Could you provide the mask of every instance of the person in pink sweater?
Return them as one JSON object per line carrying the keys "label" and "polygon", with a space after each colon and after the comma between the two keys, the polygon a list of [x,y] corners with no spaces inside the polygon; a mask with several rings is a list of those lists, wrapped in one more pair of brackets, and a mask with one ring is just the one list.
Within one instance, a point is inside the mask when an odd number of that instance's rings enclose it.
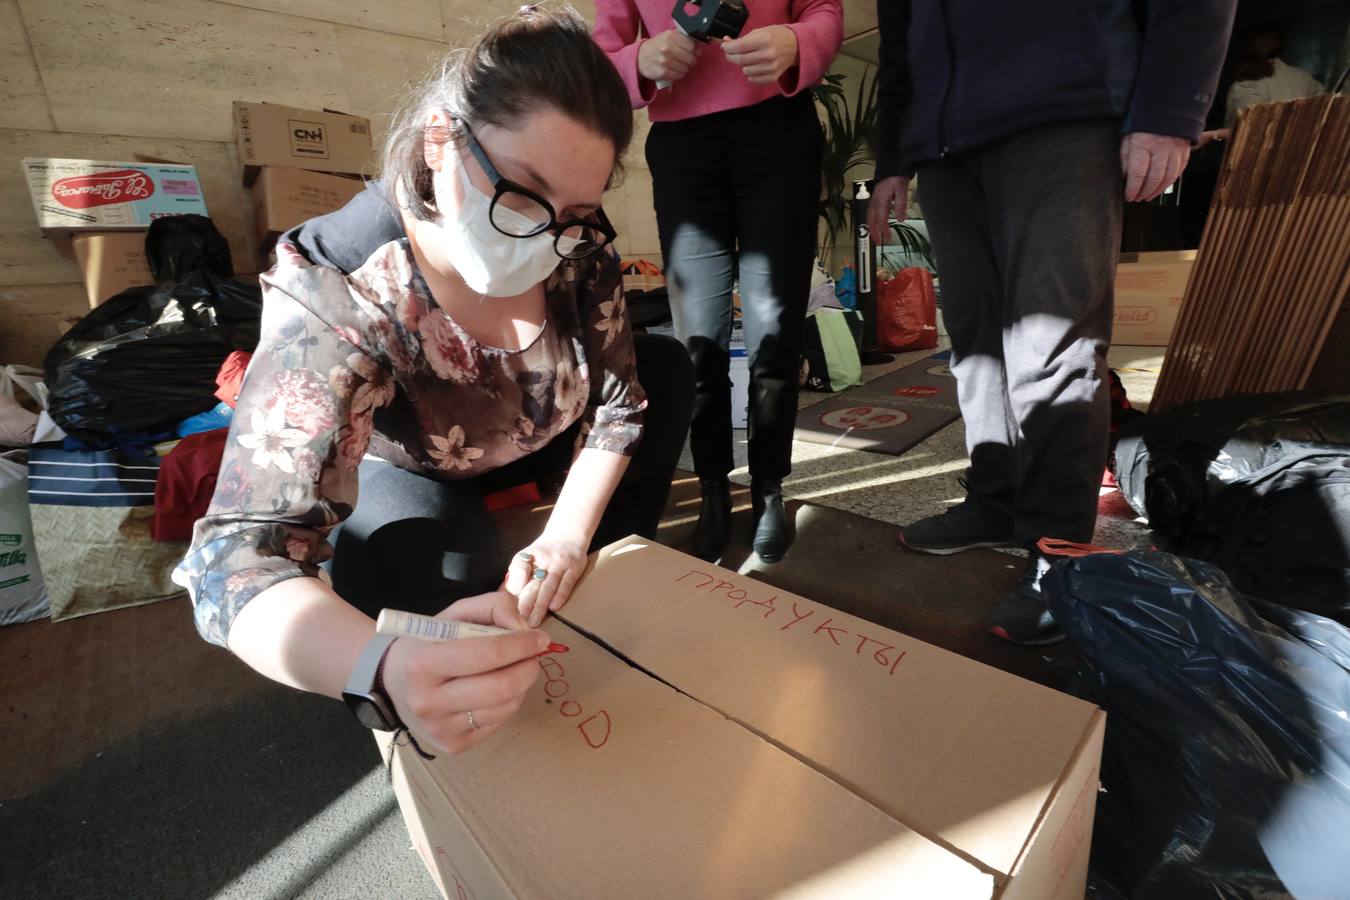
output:
{"label": "person in pink sweater", "polygon": [[739,281],[749,372],[749,457],[755,525],[753,547],[764,563],[781,561],[792,541],[792,529],[783,505],[782,481],[790,472],[802,333],[816,244],[823,135],[808,88],[819,82],[843,42],[840,0],[745,0],[750,14],[738,40],[701,44],[674,28],[671,0],[597,0],[594,38],[622,75],[634,108],[647,107],[653,124],[645,148],[653,180],[655,209],[676,330],[689,351],[696,371],[696,396],[690,441],[703,496],[693,549],[706,560],[719,559],[730,540],[731,502],[728,476],[733,467],[729,368],[733,286]]}

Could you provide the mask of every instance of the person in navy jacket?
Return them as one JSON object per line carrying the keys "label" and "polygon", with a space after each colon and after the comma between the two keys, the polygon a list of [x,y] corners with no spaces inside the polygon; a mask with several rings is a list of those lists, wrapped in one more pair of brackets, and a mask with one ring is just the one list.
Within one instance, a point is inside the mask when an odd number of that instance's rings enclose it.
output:
{"label": "person in navy jacket", "polygon": [[948,555],[976,547],[1026,546],[1033,556],[1025,576],[991,614],[991,631],[1019,643],[1042,644],[1063,639],[1038,591],[1044,564],[1034,546],[1043,537],[1090,541],[1107,449],[1109,417],[1107,363],[1123,203],[1152,200],[1175,182],[1201,134],[1224,58],[1236,0],[1025,0],[1016,4],[968,0],[878,0],[880,54],[875,185],[869,211],[869,229],[882,242],[891,217],[904,218],[910,178],[917,176],[917,193],[937,256],[942,302],[970,458],[962,504],[904,527],[899,541],[914,551]]}

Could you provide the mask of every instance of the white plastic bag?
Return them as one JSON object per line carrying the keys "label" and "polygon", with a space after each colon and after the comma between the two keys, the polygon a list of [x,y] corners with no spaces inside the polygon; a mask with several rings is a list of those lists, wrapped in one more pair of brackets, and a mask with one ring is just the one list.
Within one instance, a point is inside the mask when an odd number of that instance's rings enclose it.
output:
{"label": "white plastic bag", "polygon": [[27,467],[0,456],[0,625],[16,624],[49,615],[49,606],[36,553],[27,495]]}
{"label": "white plastic bag", "polygon": [[40,410],[47,409],[47,389],[42,380],[42,370],[20,365],[0,366],[0,447],[26,447],[33,441],[39,413],[24,408],[17,400],[16,389],[28,394],[37,403]]}

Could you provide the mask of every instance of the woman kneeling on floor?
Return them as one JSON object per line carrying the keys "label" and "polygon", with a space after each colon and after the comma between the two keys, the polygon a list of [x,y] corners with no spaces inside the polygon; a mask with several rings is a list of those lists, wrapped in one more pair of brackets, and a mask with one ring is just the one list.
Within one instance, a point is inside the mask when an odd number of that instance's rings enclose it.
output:
{"label": "woman kneeling on floor", "polygon": [[[528,8],[490,29],[469,51],[453,55],[409,100],[386,144],[383,177],[341,210],[298,226],[279,240],[276,267],[262,277],[265,301],[262,336],[242,389],[213,501],[175,578],[190,588],[199,631],[273,680],[348,700],[368,725],[408,729],[425,744],[457,752],[488,736],[512,715],[540,670],[534,659],[550,643],[538,624],[567,601],[592,549],[631,533],[654,536],[692,411],[692,368],[677,341],[630,334],[611,228],[599,204],[633,133],[626,88],[575,12]],[[565,472],[564,486],[542,535],[508,560],[482,499],[487,493]],[[384,606],[509,628],[514,633],[438,644],[374,636],[373,616]]]}

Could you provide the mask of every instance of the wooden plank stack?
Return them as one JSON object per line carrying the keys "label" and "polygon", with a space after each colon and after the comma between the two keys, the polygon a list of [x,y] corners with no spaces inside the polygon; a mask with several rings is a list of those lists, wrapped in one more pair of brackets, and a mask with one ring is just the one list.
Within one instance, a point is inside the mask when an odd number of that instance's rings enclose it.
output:
{"label": "wooden plank stack", "polygon": [[1350,372],[1350,348],[1326,342],[1350,288],[1350,96],[1324,96],[1255,106],[1241,112],[1216,190],[1197,257],[1151,407],[1161,409],[1192,400],[1305,388],[1315,367],[1327,370],[1327,354],[1341,355],[1343,370]]}

